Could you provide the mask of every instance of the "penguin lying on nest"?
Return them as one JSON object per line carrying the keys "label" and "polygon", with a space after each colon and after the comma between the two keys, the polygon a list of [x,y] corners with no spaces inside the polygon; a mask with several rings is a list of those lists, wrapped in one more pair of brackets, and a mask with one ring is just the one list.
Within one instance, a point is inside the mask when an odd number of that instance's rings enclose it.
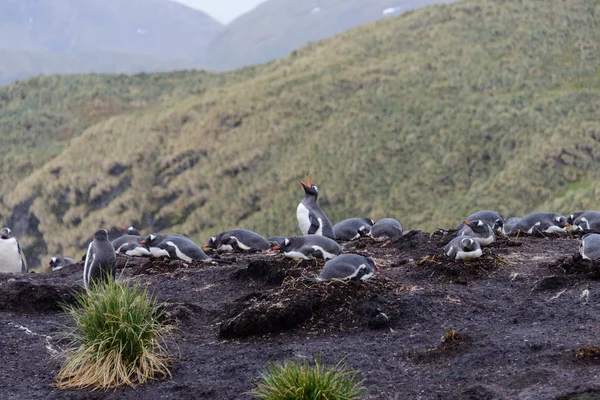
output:
{"label": "penguin lying on nest", "polygon": [[571,223],[573,226],[573,231],[578,231],[600,233],[600,211],[588,211],[582,213],[574,219]]}
{"label": "penguin lying on nest", "polygon": [[583,259],[594,261],[600,260],[600,234],[591,233],[583,236],[579,244],[579,252]]}
{"label": "penguin lying on nest", "polygon": [[375,223],[372,227],[371,231],[371,235],[376,241],[380,241],[389,240],[402,236],[403,230],[401,223],[397,220],[392,218],[383,218]]}
{"label": "penguin lying on nest", "polygon": [[321,258],[325,260],[329,260],[334,258],[342,253],[342,247],[335,241],[326,237],[318,235],[309,235],[307,236],[303,236],[289,237],[284,240],[281,245],[274,246],[270,251],[278,250],[283,253],[285,257],[296,259],[300,259],[309,260],[313,258]]}
{"label": "penguin lying on nest", "polygon": [[234,249],[244,251],[259,251],[266,250],[271,248],[271,242],[260,235],[252,231],[244,229],[233,229],[218,234],[211,237],[203,247],[224,251],[233,251]]}
{"label": "penguin lying on nest", "polygon": [[49,263],[46,268],[51,270],[52,271],[56,271],[61,269],[67,266],[74,264],[75,261],[73,259],[66,257],[59,256],[55,256],[50,259]]}
{"label": "penguin lying on nest", "polygon": [[321,281],[333,279],[342,279],[347,280],[354,279],[364,281],[372,277],[379,269],[374,260],[369,257],[355,254],[342,254],[328,261],[327,261],[317,277],[315,278],[305,278],[310,281]]}
{"label": "penguin lying on nest", "polygon": [[333,226],[333,230],[336,240],[349,241],[363,237],[367,237],[371,236],[371,232],[374,221],[369,218],[350,218],[337,223]]}
{"label": "penguin lying on nest", "polygon": [[[465,221],[475,222],[480,220],[490,226],[491,229],[496,233],[505,234],[504,227],[505,221],[503,216],[499,213],[495,211],[489,210],[480,210],[473,213],[466,218]],[[464,223],[458,225],[456,229],[459,230],[463,227]]]}
{"label": "penguin lying on nest", "polygon": [[474,238],[481,245],[486,245],[490,244],[495,241],[495,235],[493,229],[486,223],[481,220],[474,221],[464,221],[462,227],[456,236],[468,236]]}
{"label": "penguin lying on nest", "polygon": [[444,253],[446,256],[453,260],[466,260],[481,257],[482,251],[479,242],[475,238],[467,236],[457,236],[448,243],[445,248]]}
{"label": "penguin lying on nest", "polygon": [[162,235],[158,234],[150,234],[147,238],[142,241],[141,244],[147,247],[153,257],[159,258],[162,257],[167,257],[171,259],[189,262],[193,260],[204,261],[209,261],[213,260],[209,256],[205,254],[203,250],[190,239],[183,235],[177,234]]}
{"label": "penguin lying on nest", "polygon": [[525,217],[518,222],[512,232],[512,234],[525,233],[529,234],[540,233],[558,233],[565,232],[569,224],[564,216],[555,213],[545,212],[540,212],[531,214]]}

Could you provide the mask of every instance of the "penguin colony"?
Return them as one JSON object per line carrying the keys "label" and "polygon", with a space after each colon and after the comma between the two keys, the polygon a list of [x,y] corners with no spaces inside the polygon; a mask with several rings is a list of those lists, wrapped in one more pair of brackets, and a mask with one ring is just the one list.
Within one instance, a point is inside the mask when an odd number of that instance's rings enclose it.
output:
{"label": "penguin colony", "polygon": [[[106,229],[96,231],[86,253],[83,274],[83,285],[87,290],[92,283],[114,278],[116,254],[138,257],[162,257],[189,262],[195,260],[209,262],[213,260],[202,250],[254,252],[261,251],[282,253],[285,257],[300,260],[322,259],[326,262],[317,277],[307,279],[314,281],[334,279],[349,279],[366,280],[373,276],[379,268],[371,257],[354,254],[343,254],[343,247],[338,243],[369,237],[377,241],[387,241],[384,245],[403,234],[402,224],[394,218],[384,218],[376,222],[369,218],[350,218],[333,225],[318,204],[318,189],[307,176],[307,182],[299,181],[304,190],[304,197],[297,207],[296,216],[302,236],[273,236],[266,239],[254,232],[243,229],[235,229],[212,235],[202,248],[182,234],[150,234],[144,238],[135,227],[119,228],[127,234],[110,241]],[[559,214],[544,212],[535,213],[521,218],[515,217],[505,220],[497,211],[481,210],[470,215],[456,227],[457,235],[444,248],[444,255],[453,260],[466,260],[482,257],[482,247],[493,243],[497,235],[509,235],[565,232],[570,225],[574,231],[589,232],[600,232],[600,211],[576,212],[567,218]],[[17,240],[8,227],[0,230],[0,273],[28,273],[26,260]],[[583,259],[600,260],[600,233],[586,233],[579,242],[579,251]],[[74,263],[73,259],[60,256],[51,257],[47,268],[54,271]]]}

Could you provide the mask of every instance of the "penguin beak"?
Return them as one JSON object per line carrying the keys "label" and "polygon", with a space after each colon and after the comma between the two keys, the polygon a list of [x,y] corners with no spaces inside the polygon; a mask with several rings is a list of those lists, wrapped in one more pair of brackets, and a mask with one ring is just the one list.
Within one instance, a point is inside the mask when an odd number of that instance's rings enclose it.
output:
{"label": "penguin beak", "polygon": [[471,227],[474,225],[469,221],[464,221],[463,224]]}
{"label": "penguin beak", "polygon": [[312,186],[310,177],[307,174],[307,184],[306,184],[301,180],[300,179],[300,183],[304,186],[308,188],[311,188]]}
{"label": "penguin beak", "polygon": [[206,244],[205,245],[204,243],[203,248],[209,248],[210,247],[208,243]]}
{"label": "penguin beak", "polygon": [[568,227],[569,225],[569,223],[568,222],[564,222],[563,225],[564,227]]}
{"label": "penguin beak", "polygon": [[280,245],[276,245],[271,248],[265,251],[268,253],[279,250],[281,247]]}
{"label": "penguin beak", "polygon": [[140,244],[145,245],[148,243],[147,240],[142,240],[140,243]]}
{"label": "penguin beak", "polygon": [[51,265],[47,265],[46,269],[51,269]]}
{"label": "penguin beak", "polygon": [[380,271],[380,267],[376,265],[375,267],[376,271]]}
{"label": "penguin beak", "polygon": [[120,230],[124,231],[127,229],[125,228],[121,226],[122,227],[119,227]]}

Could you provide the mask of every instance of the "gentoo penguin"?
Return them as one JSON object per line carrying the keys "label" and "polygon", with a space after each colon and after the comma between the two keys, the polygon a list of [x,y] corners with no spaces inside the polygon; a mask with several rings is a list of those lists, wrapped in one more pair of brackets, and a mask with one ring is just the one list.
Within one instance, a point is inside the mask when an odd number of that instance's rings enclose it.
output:
{"label": "gentoo penguin", "polygon": [[308,235],[306,236],[298,236],[286,238],[281,245],[274,246],[271,250],[278,250],[283,253],[285,257],[308,260],[314,257],[328,260],[334,258],[342,253],[342,247],[335,241],[326,237],[318,235]]}
{"label": "gentoo penguin", "polygon": [[[495,232],[500,233],[504,233],[504,220],[503,216],[499,213],[495,211],[489,210],[480,210],[475,212],[468,216],[465,220],[473,222],[480,220],[489,225]],[[464,226],[461,223],[456,229],[460,230]]]}
{"label": "gentoo penguin", "polygon": [[64,267],[74,264],[75,261],[73,259],[66,257],[59,256],[55,256],[50,259],[47,269],[50,269],[51,271],[55,271],[59,270]]}
{"label": "gentoo penguin", "polygon": [[193,260],[206,261],[211,261],[212,259],[204,253],[204,251],[191,240],[185,236],[177,234],[159,235],[151,234],[140,243],[147,246],[154,257],[162,257],[166,256],[172,259],[178,259],[188,262]]}
{"label": "gentoo penguin", "polygon": [[457,236],[468,236],[473,238],[481,245],[487,245],[495,241],[495,235],[493,229],[486,223],[481,220],[475,221],[464,221],[463,226],[459,232],[458,232]]}
{"label": "gentoo penguin", "polygon": [[511,217],[505,222],[504,227],[504,233],[507,235],[511,235],[516,234],[516,225],[523,219],[519,217]]}
{"label": "gentoo penguin", "polygon": [[303,235],[321,235],[334,240],[336,239],[333,229],[329,220],[326,215],[317,204],[318,192],[317,186],[312,184],[309,176],[307,176],[307,181],[306,185],[301,179],[300,182],[304,189],[305,193],[304,198],[297,208],[297,218],[300,229]]}
{"label": "gentoo penguin", "polygon": [[[139,235],[131,234],[127,234],[116,239],[112,241],[112,244],[116,251],[114,252],[124,254],[130,256],[150,256],[151,254],[149,250],[143,245],[140,243],[145,239]],[[135,231],[135,229],[131,227],[125,230],[129,233]]]}
{"label": "gentoo penguin", "polygon": [[467,236],[458,236],[451,240],[446,246],[444,251],[445,255],[451,259],[456,260],[463,260],[481,257],[482,253],[480,245],[475,238]]}
{"label": "gentoo penguin", "polygon": [[391,239],[402,236],[403,230],[401,223],[395,219],[391,218],[383,218],[375,223],[372,227],[371,232],[371,236],[377,241],[382,241]]}
{"label": "gentoo penguin", "polygon": [[540,212],[538,213],[530,214],[517,223],[513,233],[514,234],[521,232],[530,234],[537,233],[542,233],[565,232],[568,225],[567,219],[563,215],[547,212]]}
{"label": "gentoo penguin", "polygon": [[12,231],[8,228],[5,227],[0,230],[0,273],[28,273],[28,268],[25,256],[22,251],[17,239],[12,235]]}
{"label": "gentoo penguin", "polygon": [[141,234],[138,229],[132,226],[131,226],[127,228],[121,227],[119,229],[126,232],[127,235],[140,236],[141,236]]}
{"label": "gentoo penguin", "polygon": [[203,247],[226,251],[231,251],[235,249],[246,251],[257,251],[271,249],[271,243],[260,235],[252,231],[244,229],[232,229],[234,230],[225,231],[211,237]]}
{"label": "gentoo penguin", "polygon": [[571,224],[576,231],[580,231],[593,232],[600,233],[600,211],[589,211],[583,213],[574,220]]}
{"label": "gentoo penguin", "polygon": [[319,281],[334,279],[355,279],[363,281],[368,279],[374,275],[375,271],[379,269],[373,259],[368,257],[355,254],[342,254],[335,258],[326,262],[323,268],[320,272],[317,278],[310,280]]}
{"label": "gentoo penguin", "polygon": [[363,237],[370,236],[372,227],[374,225],[374,221],[369,218],[350,218],[337,223],[333,226],[333,230],[336,240],[350,241],[358,238]]}
{"label": "gentoo penguin", "polygon": [[579,247],[579,251],[583,259],[587,259],[593,261],[600,260],[600,234],[590,233],[583,236],[580,242]]}
{"label": "gentoo penguin", "polygon": [[84,265],[83,277],[84,287],[88,290],[92,282],[106,281],[109,279],[114,279],[114,275],[116,259],[115,249],[108,238],[108,233],[106,229],[101,229],[95,232],[93,241],[89,244]]}
{"label": "gentoo penguin", "polygon": [[573,225],[576,219],[577,219],[581,216],[587,212],[585,211],[579,211],[581,212],[577,212],[570,214],[567,218],[567,223],[571,225]]}

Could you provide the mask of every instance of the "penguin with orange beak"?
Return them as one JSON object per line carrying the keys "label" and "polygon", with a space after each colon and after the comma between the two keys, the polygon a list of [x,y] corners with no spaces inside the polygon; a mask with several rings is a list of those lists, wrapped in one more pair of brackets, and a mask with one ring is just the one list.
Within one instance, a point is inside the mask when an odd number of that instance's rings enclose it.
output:
{"label": "penguin with orange beak", "polygon": [[536,233],[558,233],[565,232],[569,224],[563,215],[549,212],[539,212],[528,215],[518,222],[512,234],[523,233],[533,234]]}
{"label": "penguin with orange beak", "polygon": [[336,238],[331,224],[325,213],[323,211],[317,204],[318,192],[317,186],[312,184],[309,176],[307,176],[307,184],[300,180],[300,183],[303,187],[305,194],[304,198],[299,204],[297,208],[297,219],[302,235],[321,235],[336,241]]}
{"label": "penguin with orange beak", "polygon": [[495,241],[495,235],[493,230],[491,226],[481,220],[477,220],[475,221],[464,221],[463,226],[458,233],[457,236],[468,236],[474,238],[479,244],[484,246],[490,244]]}

